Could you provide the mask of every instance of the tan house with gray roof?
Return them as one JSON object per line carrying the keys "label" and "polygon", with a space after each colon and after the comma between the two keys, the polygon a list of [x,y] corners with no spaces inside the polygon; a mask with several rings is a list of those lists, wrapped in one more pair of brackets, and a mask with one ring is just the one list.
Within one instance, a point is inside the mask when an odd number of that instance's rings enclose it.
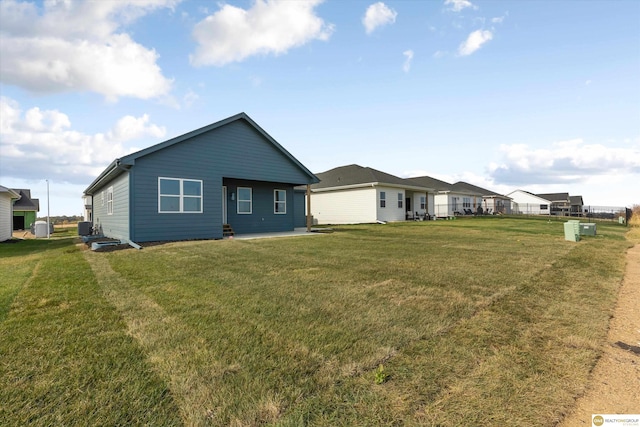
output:
{"label": "tan house with gray roof", "polygon": [[399,221],[428,218],[434,216],[434,189],[372,168],[351,164],[315,174],[321,181],[311,185],[311,213],[316,224],[349,224]]}

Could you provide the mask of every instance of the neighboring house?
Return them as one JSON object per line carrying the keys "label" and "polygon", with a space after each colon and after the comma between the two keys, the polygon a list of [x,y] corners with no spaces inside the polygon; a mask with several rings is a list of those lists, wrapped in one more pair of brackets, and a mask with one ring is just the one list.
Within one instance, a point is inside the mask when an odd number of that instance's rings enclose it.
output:
{"label": "neighboring house", "polygon": [[433,188],[417,184],[405,179],[371,168],[353,164],[339,167],[317,174],[321,182],[311,185],[311,212],[317,224],[339,224],[372,223],[379,221],[401,221],[420,218],[434,214]]}
{"label": "neighboring house", "polygon": [[584,204],[582,196],[571,196],[569,197],[570,201],[570,210],[571,216],[583,216]]}
{"label": "neighboring house", "polygon": [[513,212],[519,214],[542,215],[549,215],[551,211],[551,201],[524,190],[516,190],[506,195],[506,196],[512,199],[511,208]]}
{"label": "neighboring house", "polygon": [[[452,191],[460,191],[464,189],[475,192],[477,194],[481,194],[482,200],[481,206],[482,208],[482,212],[486,214],[511,214],[511,198],[477,186],[464,182],[460,181],[451,185]],[[476,206],[476,209],[472,209],[475,214],[478,211]]]}
{"label": "neighboring house", "polygon": [[550,208],[550,215],[566,216],[570,216],[571,204],[570,199],[568,193],[549,193],[547,194],[537,194],[537,196],[543,199],[549,200],[551,205]]}
{"label": "neighboring house", "polygon": [[13,230],[23,230],[30,229],[31,224],[35,223],[39,209],[39,199],[32,199],[30,189],[13,189],[13,191],[19,194],[20,198],[13,204]]}
{"label": "neighboring house", "polygon": [[19,199],[20,195],[16,191],[0,185],[0,242],[7,240],[11,238],[13,229],[12,225],[13,221],[13,201]]}
{"label": "neighboring house", "polygon": [[293,230],[297,224],[303,223],[305,212],[301,207],[300,197],[294,195],[294,186],[318,183],[316,177],[247,115],[241,113],[231,117],[115,160],[87,187],[83,196],[89,196],[94,226],[106,236],[137,242],[223,238],[223,225],[229,224],[236,234]]}
{"label": "neighboring house", "polygon": [[92,222],[93,218],[92,217],[92,198],[91,196],[83,195],[82,199],[83,201],[83,215],[84,221],[88,222]]}
{"label": "neighboring house", "polygon": [[476,213],[482,202],[482,192],[467,188],[466,186],[460,185],[455,186],[446,182],[427,176],[409,178],[409,180],[419,185],[430,186],[436,190],[434,198],[435,210],[435,216],[439,218],[446,218],[467,213]]}

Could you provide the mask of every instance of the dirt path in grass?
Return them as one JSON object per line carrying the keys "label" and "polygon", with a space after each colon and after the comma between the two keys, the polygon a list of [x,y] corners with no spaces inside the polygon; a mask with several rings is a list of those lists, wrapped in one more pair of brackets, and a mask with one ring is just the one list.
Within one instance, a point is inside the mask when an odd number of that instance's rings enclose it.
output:
{"label": "dirt path in grass", "polygon": [[592,414],[640,414],[640,243],[632,248],[628,250],[626,258],[626,269],[613,317],[610,322],[608,336],[603,355],[593,371],[591,381],[584,395],[578,399],[572,411],[558,427],[591,426]]}

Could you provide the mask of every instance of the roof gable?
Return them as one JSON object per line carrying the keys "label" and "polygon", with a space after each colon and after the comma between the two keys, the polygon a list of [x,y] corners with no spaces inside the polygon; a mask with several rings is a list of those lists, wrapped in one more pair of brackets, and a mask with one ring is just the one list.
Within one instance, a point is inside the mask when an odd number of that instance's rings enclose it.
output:
{"label": "roof gable", "polygon": [[31,194],[29,189],[14,189],[12,190],[20,196],[20,197],[13,205],[15,211],[32,211],[39,212],[39,199],[31,199]]}
{"label": "roof gable", "polygon": [[20,197],[19,193],[14,190],[11,189],[0,185],[0,193],[6,193],[12,199],[18,200]]}
{"label": "roof gable", "polygon": [[282,155],[311,182],[318,182],[318,178],[284,148],[245,113],[240,113],[225,119],[214,123],[160,143],[139,151],[114,160],[87,188],[84,193],[89,195],[97,188],[102,186],[126,170],[134,166],[137,160],[150,155],[175,146],[183,142],[192,140],[201,135],[223,127],[237,121],[243,121],[254,130],[278,152]]}
{"label": "roof gable", "polygon": [[525,190],[516,190],[507,194],[507,197],[511,198],[518,203],[522,203],[522,200],[526,199],[527,200],[534,200],[540,203],[547,204],[551,202],[551,201],[540,196],[532,193]]}
{"label": "roof gable", "polygon": [[582,205],[584,204],[582,196],[570,196],[570,201],[571,205]]}

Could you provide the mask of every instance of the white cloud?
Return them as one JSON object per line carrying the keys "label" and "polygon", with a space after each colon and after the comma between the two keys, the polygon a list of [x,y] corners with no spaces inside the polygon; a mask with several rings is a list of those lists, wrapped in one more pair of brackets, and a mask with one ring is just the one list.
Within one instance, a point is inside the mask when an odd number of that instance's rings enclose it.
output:
{"label": "white cloud", "polygon": [[509,12],[507,11],[501,16],[492,18],[491,21],[493,23],[499,24],[503,23],[504,19],[508,16],[509,16]]}
{"label": "white cloud", "polygon": [[387,6],[382,2],[377,2],[368,7],[362,20],[364,26],[367,34],[371,34],[376,29],[381,26],[395,23],[397,12]]}
{"label": "white cloud", "polygon": [[581,138],[553,143],[551,148],[541,148],[535,149],[523,144],[503,145],[499,148],[504,157],[503,162],[490,165],[489,170],[491,176],[498,182],[506,184],[536,184],[585,182],[591,180],[614,175],[640,174],[640,142],[630,147],[610,147],[599,144],[585,144]]}
{"label": "white cloud", "polygon": [[186,108],[190,108],[200,97],[197,93],[190,89],[189,89],[183,98],[183,103],[185,107]]}
{"label": "white cloud", "polygon": [[414,54],[413,50],[407,50],[403,52],[403,54],[406,58],[403,65],[403,69],[405,72],[409,72],[414,55]]}
{"label": "white cloud", "polygon": [[165,128],[149,122],[149,116],[145,114],[140,117],[126,116],[118,120],[112,128],[104,133],[88,134],[73,130],[68,116],[57,110],[42,110],[36,106],[23,113],[18,103],[9,98],[0,97],[0,150],[2,154],[2,175],[19,179],[36,179],[46,177],[60,181],[82,184],[89,184],[110,161],[135,150],[124,146],[126,142],[146,137],[161,138],[166,134]]}
{"label": "white cloud", "polygon": [[315,14],[314,8],[324,0],[295,1],[273,0],[256,0],[251,8],[246,10],[225,3],[218,11],[196,24],[192,34],[198,45],[194,54],[190,55],[190,60],[193,66],[213,65],[218,66],[241,61],[253,55],[280,54],[286,53],[289,49],[303,45],[312,40],[328,40],[334,29],[333,25],[327,24]]}
{"label": "white cloud", "polygon": [[477,9],[478,7],[472,4],[470,1],[466,0],[445,0],[445,6],[450,6],[450,10],[455,11],[453,12],[458,12],[466,8],[468,8]]}
{"label": "white cloud", "polygon": [[158,54],[132,40],[128,33],[122,32],[121,27],[157,8],[172,7],[182,0],[133,0],[76,2],[70,1],[45,1],[41,10],[31,3],[6,0],[0,3],[0,56],[0,77],[2,82],[22,87],[30,91],[43,93],[71,91],[91,91],[99,93],[112,100],[125,96],[147,99],[167,94],[171,88],[171,81],[165,77],[157,64]]}
{"label": "white cloud", "polygon": [[488,30],[477,30],[469,34],[468,38],[459,46],[458,51],[459,56],[465,56],[470,55],[482,47],[482,45],[489,41],[493,38],[493,33]]}

